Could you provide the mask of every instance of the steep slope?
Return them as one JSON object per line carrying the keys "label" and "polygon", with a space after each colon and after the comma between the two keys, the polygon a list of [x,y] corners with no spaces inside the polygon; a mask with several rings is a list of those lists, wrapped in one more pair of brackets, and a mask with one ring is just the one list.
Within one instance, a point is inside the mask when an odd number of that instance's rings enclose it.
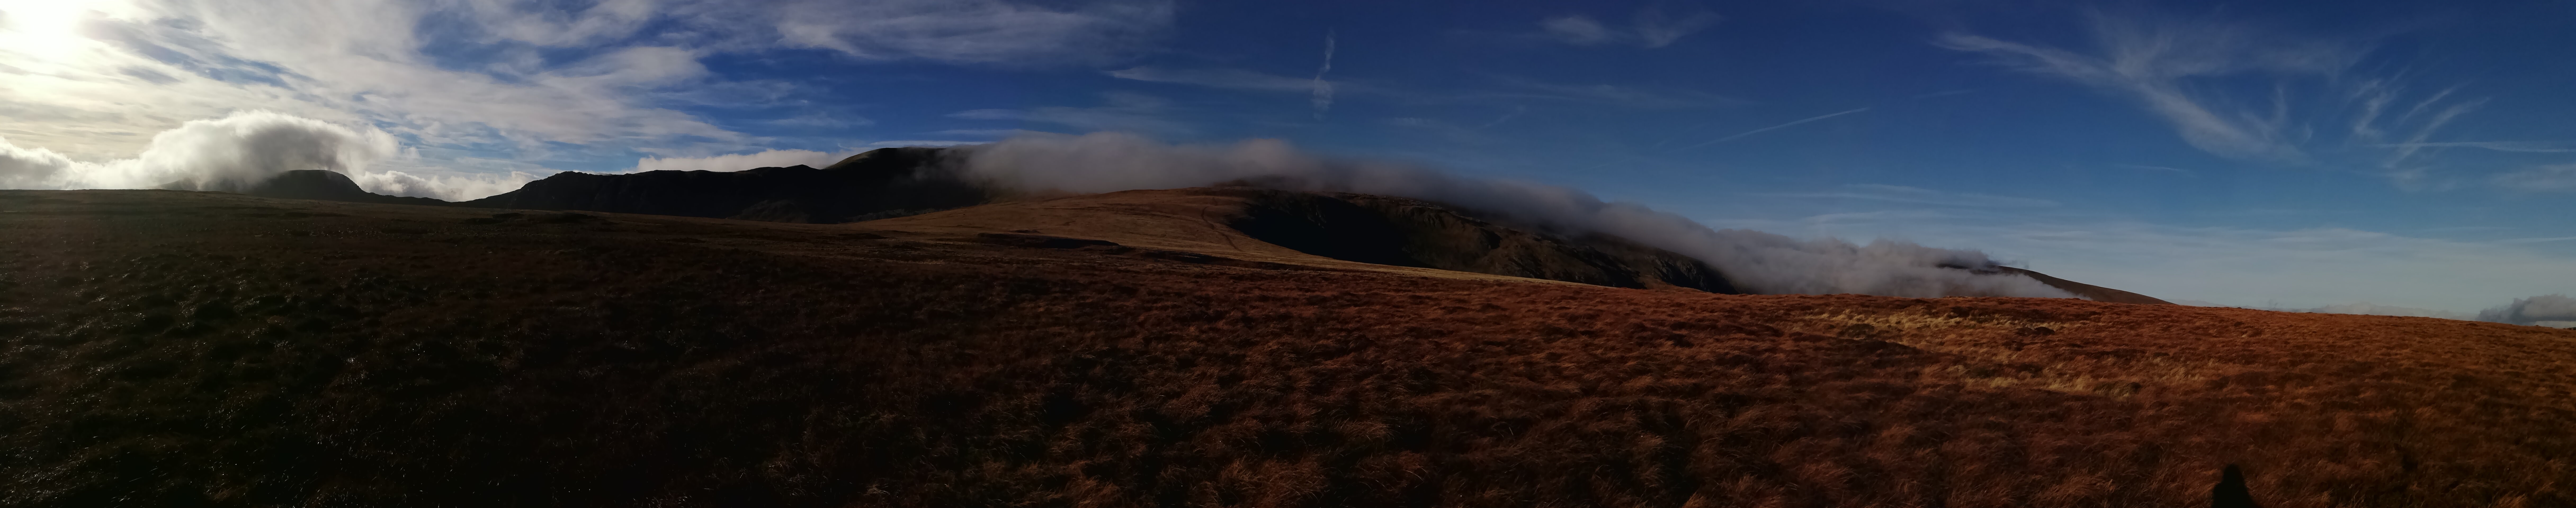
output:
{"label": "steep slope", "polygon": [[[1128,245],[1196,252],[1252,260],[1442,276],[1467,273],[1629,288],[1678,287],[1725,294],[1740,293],[1721,272],[1701,260],[1607,235],[1551,233],[1539,228],[1488,221],[1469,211],[1417,199],[1349,193],[1301,192],[1252,186],[1132,191],[999,203],[868,223],[873,227],[965,233],[1024,233],[1107,240]],[[2016,268],[2001,267],[1989,276],[2027,276],[2087,299],[2113,303],[2162,304],[2167,302],[2134,293],[2084,284]]]}
{"label": "steep slope", "polygon": [[2067,291],[2089,300],[2114,303],[2172,305],[2171,302],[2136,293],[2075,282],[2024,269],[2005,266],[1996,267],[2003,272],[2028,276],[2052,287]]}
{"label": "steep slope", "polygon": [[452,203],[432,198],[392,196],[367,192],[345,175],[334,171],[316,170],[290,170],[256,183],[220,182],[211,185],[190,181],[170,182],[158,188],[172,190],[196,190],[234,192],[263,197],[368,203],[446,206]]}
{"label": "steep slope", "polygon": [[290,199],[306,199],[368,203],[448,206],[449,202],[431,198],[391,196],[371,193],[362,189],[346,175],[329,170],[291,170],[244,190],[243,193],[257,196]]}
{"label": "steep slope", "polygon": [[1738,292],[1713,268],[1696,259],[1607,235],[1564,236],[1526,227],[1510,227],[1483,220],[1453,208],[1417,199],[1349,193],[1317,193],[1259,189],[1228,189],[1245,198],[1246,210],[1228,223],[1253,238],[1314,255],[1364,263],[1432,268],[1632,288],[1681,287],[1719,293]]}
{"label": "steep slope", "polygon": [[1247,260],[1449,277],[1474,274],[1632,288],[1679,287],[1719,293],[1736,292],[1718,272],[1693,258],[1597,234],[1580,238],[1534,232],[1486,222],[1436,204],[1410,199],[1347,193],[1319,193],[1243,187],[1130,191],[994,204],[864,223],[870,227],[922,231],[1038,234],[1104,240],[1132,246],[1187,251]]}
{"label": "steep slope", "polygon": [[[1849,295],[1726,295],[1292,265],[1224,264],[1080,242],[991,242],[979,232],[879,222],[820,226],[622,214],[559,214],[263,199],[224,193],[0,190],[0,401],[0,506],[1418,506],[1471,507],[2204,506],[2232,463],[2248,496],[2271,508],[2576,506],[2576,332],[2496,323],[2023,298],[1890,298]],[[1056,210],[1144,208],[1129,221],[1220,200],[1061,203]],[[1223,241],[1177,226],[1136,240]]]}
{"label": "steep slope", "polygon": [[528,184],[519,190],[458,204],[473,207],[547,210],[575,210],[804,223],[837,223],[897,216],[979,204],[989,199],[986,190],[938,167],[941,148],[884,148],[859,154],[822,169],[805,166],[770,167],[730,172],[702,171],[657,171],[615,175],[563,172]]}

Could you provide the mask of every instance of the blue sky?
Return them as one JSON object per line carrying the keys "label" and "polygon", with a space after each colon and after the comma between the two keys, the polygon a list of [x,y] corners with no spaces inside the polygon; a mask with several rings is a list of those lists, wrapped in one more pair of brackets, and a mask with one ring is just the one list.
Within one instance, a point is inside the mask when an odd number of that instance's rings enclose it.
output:
{"label": "blue sky", "polygon": [[1032,133],[1132,132],[1180,145],[1272,137],[1327,156],[1400,160],[1468,175],[1558,184],[1683,214],[1713,226],[1862,240],[1883,237],[1985,251],[2060,276],[2176,299],[2295,308],[2364,301],[2461,313],[2532,295],[2576,291],[2576,94],[2576,4],[2383,2],[2145,3],[2015,2],[1411,2],[937,1],[704,3],[672,1],[76,1],[0,3],[0,136],[22,166],[145,167],[183,142],[183,126],[261,110],[345,127],[361,182],[383,191],[457,199],[499,192],[558,170],[729,169],[828,160],[877,146],[987,142]]}

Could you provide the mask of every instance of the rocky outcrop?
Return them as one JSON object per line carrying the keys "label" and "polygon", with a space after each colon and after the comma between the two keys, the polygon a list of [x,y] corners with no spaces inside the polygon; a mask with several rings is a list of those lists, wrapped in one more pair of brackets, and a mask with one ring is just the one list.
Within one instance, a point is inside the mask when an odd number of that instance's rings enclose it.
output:
{"label": "rocky outcrop", "polygon": [[463,206],[548,210],[576,210],[809,223],[837,223],[884,218],[985,203],[989,193],[937,164],[944,149],[909,147],[872,150],[820,169],[807,166],[769,167],[730,172],[702,171],[657,171],[614,175],[566,172],[535,181],[515,191],[459,204]]}

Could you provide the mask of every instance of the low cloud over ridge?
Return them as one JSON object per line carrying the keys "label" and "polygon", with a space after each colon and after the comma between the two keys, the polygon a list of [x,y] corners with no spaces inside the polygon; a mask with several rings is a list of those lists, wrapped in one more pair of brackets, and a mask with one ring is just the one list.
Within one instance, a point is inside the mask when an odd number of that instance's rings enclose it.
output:
{"label": "low cloud over ridge", "polygon": [[191,190],[229,190],[243,187],[287,170],[320,169],[351,173],[397,154],[396,141],[388,134],[371,128],[357,129],[311,119],[262,111],[237,113],[220,119],[194,120],[155,135],[146,148],[134,158],[99,163],[79,162],[42,148],[28,149],[0,143],[0,187],[43,189],[146,188],[172,184]]}
{"label": "low cloud over ridge", "polygon": [[709,157],[681,158],[650,157],[638,159],[633,172],[641,172],[663,170],[690,171],[695,170],[718,171],[736,171],[764,167],[782,167],[800,165],[815,167],[827,166],[847,156],[809,150],[769,150],[755,153],[718,155]]}
{"label": "low cloud over ridge", "polygon": [[2544,322],[2576,322],[2576,299],[2560,294],[2551,294],[2517,299],[2509,304],[2481,311],[2478,316],[2478,320],[2528,325]]}
{"label": "low cloud over ridge", "polygon": [[286,171],[317,169],[344,173],[369,191],[386,194],[458,200],[505,192],[530,179],[526,174],[484,175],[479,178],[416,175],[394,170],[370,170],[378,164],[406,156],[393,136],[375,128],[349,126],[267,111],[249,111],[214,119],[193,120],[155,135],[143,151],[131,158],[99,162],[82,162],[47,149],[18,147],[0,138],[0,189],[127,189],[168,187],[189,190],[240,190]]}
{"label": "low cloud over ridge", "polygon": [[1260,179],[1291,188],[1393,195],[1427,199],[1503,215],[1515,220],[1574,231],[1612,234],[1707,261],[1725,273],[1740,288],[1759,293],[1854,293],[1910,297],[1975,296],[2072,297],[2067,293],[2024,277],[1981,276],[1944,266],[1990,267],[1997,264],[1979,251],[1931,248],[1911,243],[1881,240],[1864,245],[1833,239],[1803,240],[1757,231],[1712,229],[1684,217],[1631,203],[1607,202],[1577,189],[1522,182],[1472,179],[1399,163],[1324,158],[1304,153],[1279,140],[1250,140],[1227,146],[1165,144],[1129,134],[1099,133],[1080,136],[1028,136],[968,148],[962,164],[964,171],[1003,187],[1027,191],[1097,192],[1202,186],[1235,180]]}

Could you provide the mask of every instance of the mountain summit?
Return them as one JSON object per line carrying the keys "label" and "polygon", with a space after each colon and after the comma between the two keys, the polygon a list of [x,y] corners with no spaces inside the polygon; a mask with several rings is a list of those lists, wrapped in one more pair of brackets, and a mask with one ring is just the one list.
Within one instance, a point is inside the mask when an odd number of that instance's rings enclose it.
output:
{"label": "mountain summit", "polygon": [[629,174],[560,173],[525,185],[519,190],[458,204],[475,207],[548,210],[576,210],[802,223],[840,223],[899,216],[979,204],[987,201],[989,193],[939,165],[944,149],[909,147],[872,150],[819,169],[808,166],[767,167],[731,172],[704,171],[653,171]]}

